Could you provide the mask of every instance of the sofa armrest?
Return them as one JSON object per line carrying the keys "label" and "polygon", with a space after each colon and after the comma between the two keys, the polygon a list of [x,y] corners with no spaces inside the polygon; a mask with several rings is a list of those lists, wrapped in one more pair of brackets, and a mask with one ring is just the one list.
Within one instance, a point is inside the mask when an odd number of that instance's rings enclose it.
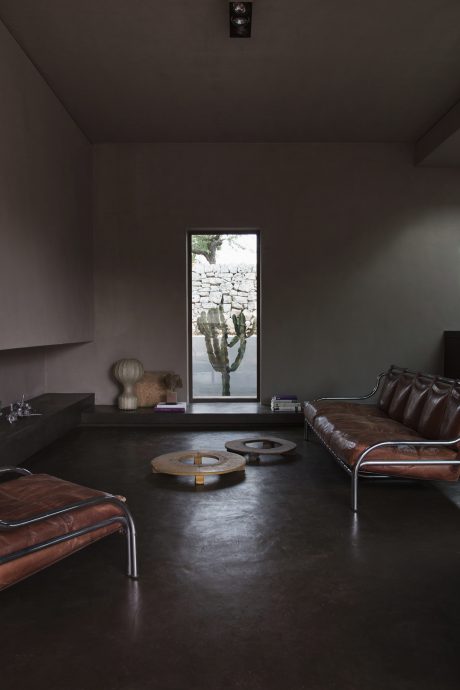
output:
{"label": "sofa armrest", "polygon": [[380,386],[381,381],[384,376],[386,372],[383,372],[378,375],[374,388],[367,394],[363,396],[345,397],[323,397],[315,399],[320,401],[326,400],[331,401],[336,400],[340,400],[344,401],[349,400],[363,400],[371,398],[378,390]]}
{"label": "sofa armrest", "polygon": [[[437,447],[446,447],[458,445],[460,442],[460,437],[452,440],[434,441],[427,440],[419,441],[412,439],[408,440],[386,441],[374,444],[365,449],[358,459],[351,471],[352,475],[352,510],[357,513],[358,503],[358,482],[359,470],[364,466],[382,465],[382,460],[365,460],[370,453],[379,448],[400,446]],[[414,461],[417,465],[460,465],[460,458],[455,459],[442,459],[438,460],[432,459],[423,460],[423,459]],[[383,461],[386,466],[396,466],[413,465],[414,459],[398,460],[385,460]]]}
{"label": "sofa armrest", "polygon": [[0,518],[0,530],[9,530],[24,526],[31,525],[56,516],[66,514],[79,509],[99,505],[103,503],[111,503],[120,507],[125,516],[129,512],[123,501],[113,495],[109,495],[87,499],[63,506],[62,507],[44,512],[21,519],[15,520],[4,520]]}
{"label": "sofa armrest", "polygon": [[[445,447],[454,446],[460,443],[460,437],[452,440],[427,440],[419,441],[415,439],[405,440],[393,440],[380,442],[372,445],[367,448],[363,452],[358,459],[353,469],[354,471],[358,471],[359,467],[363,465],[381,465],[383,460],[365,460],[366,456],[373,451],[379,448],[385,447],[402,446],[406,446],[429,447],[433,448],[438,447]],[[433,464],[437,463],[444,464],[460,464],[460,458],[456,460],[449,459],[447,460],[416,460],[417,464]],[[401,465],[414,464],[414,459],[398,460],[389,460],[385,459],[384,464]]]}
{"label": "sofa armrest", "polygon": [[0,469],[0,474],[13,473],[19,474],[24,476],[26,475],[30,475],[33,473],[28,470],[24,468],[20,467],[12,466],[1,466]]}

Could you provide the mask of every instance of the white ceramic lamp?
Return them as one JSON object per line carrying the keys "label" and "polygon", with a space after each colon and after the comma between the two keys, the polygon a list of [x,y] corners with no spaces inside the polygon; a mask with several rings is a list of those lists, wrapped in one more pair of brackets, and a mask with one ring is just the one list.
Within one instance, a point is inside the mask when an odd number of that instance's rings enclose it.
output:
{"label": "white ceramic lamp", "polygon": [[136,359],[123,359],[116,362],[114,366],[114,376],[123,386],[123,392],[118,398],[118,408],[124,410],[132,410],[137,409],[138,403],[137,397],[134,392],[134,384],[144,375],[144,369],[142,363]]}

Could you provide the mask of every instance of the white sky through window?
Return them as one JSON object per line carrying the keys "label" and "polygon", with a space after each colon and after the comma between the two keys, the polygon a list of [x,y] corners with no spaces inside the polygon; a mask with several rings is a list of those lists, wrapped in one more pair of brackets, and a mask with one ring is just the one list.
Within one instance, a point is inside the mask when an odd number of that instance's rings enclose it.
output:
{"label": "white sky through window", "polygon": [[[257,236],[254,234],[237,235],[235,240],[230,243],[225,240],[221,249],[216,252],[217,263],[222,264],[240,264],[257,265]],[[208,262],[203,256],[197,255],[196,262],[207,264]]]}

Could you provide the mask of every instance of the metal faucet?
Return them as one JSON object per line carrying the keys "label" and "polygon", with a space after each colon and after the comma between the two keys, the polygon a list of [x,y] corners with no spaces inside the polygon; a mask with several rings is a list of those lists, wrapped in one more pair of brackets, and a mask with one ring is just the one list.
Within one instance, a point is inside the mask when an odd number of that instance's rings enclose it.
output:
{"label": "metal faucet", "polygon": [[34,416],[42,416],[42,413],[33,412],[32,407],[30,403],[25,401],[24,393],[21,400],[10,404],[10,411],[6,414],[6,418],[10,424],[14,423],[20,418]]}

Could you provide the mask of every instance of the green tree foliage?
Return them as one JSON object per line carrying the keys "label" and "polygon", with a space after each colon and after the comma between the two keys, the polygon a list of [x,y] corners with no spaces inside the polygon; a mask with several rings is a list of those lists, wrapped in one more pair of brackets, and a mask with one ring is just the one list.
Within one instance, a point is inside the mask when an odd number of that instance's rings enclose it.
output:
{"label": "green tree foliage", "polygon": [[217,251],[220,249],[225,241],[232,245],[239,246],[237,241],[238,235],[212,234],[194,234],[192,237],[192,247],[191,249],[194,260],[197,255],[204,256],[210,264],[215,264]]}
{"label": "green tree foliage", "polygon": [[216,256],[217,250],[221,248],[224,238],[222,235],[192,235],[192,255],[203,255],[210,264],[216,264]]}

